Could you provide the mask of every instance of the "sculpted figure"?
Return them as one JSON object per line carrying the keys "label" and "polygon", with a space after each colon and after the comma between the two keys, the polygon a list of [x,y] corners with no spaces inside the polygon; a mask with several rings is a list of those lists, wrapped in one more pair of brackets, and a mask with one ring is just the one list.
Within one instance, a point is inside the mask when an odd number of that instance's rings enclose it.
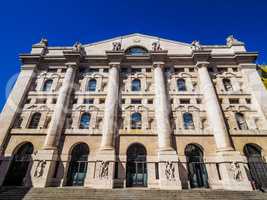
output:
{"label": "sculpted figure", "polygon": [[113,45],[113,51],[120,51],[121,49],[121,43],[119,42],[114,42],[112,43]]}
{"label": "sculpted figure", "polygon": [[174,180],[175,179],[175,175],[174,172],[175,174],[175,169],[173,163],[171,162],[167,162],[166,164],[165,173],[167,180]]}
{"label": "sculpted figure", "polygon": [[80,42],[76,42],[73,46],[73,51],[78,52],[80,52],[82,49],[82,44]]}
{"label": "sculpted figure", "polygon": [[199,41],[195,40],[190,44],[192,45],[192,49],[195,50],[201,50],[202,49]]}
{"label": "sculpted figure", "polygon": [[46,161],[44,160],[39,160],[37,165],[34,173],[34,177],[42,177],[43,173],[46,163]]}
{"label": "sculpted figure", "polygon": [[153,41],[152,46],[153,51],[159,51],[163,49],[160,47],[160,43],[158,42],[154,42]]}
{"label": "sculpted figure", "polygon": [[99,174],[99,178],[107,178],[108,176],[108,172],[109,162],[101,161]]}
{"label": "sculpted figure", "polygon": [[231,165],[231,167],[230,168],[233,173],[233,179],[239,181],[243,180],[242,179],[242,173],[240,167],[241,166],[237,163],[232,162]]}

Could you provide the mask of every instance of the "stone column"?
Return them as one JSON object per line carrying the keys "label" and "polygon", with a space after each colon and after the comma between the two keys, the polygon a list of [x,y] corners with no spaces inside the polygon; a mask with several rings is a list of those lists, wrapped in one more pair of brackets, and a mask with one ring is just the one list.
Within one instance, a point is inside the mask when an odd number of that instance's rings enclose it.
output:
{"label": "stone column", "polygon": [[73,88],[74,80],[76,73],[76,66],[74,65],[69,65],[64,78],[62,87],[61,87],[58,95],[57,102],[55,106],[53,114],[50,125],[48,131],[47,136],[45,140],[44,149],[57,149],[58,140],[59,140],[64,123],[65,116],[67,112],[70,94]]}
{"label": "stone column", "polygon": [[[52,117],[50,125],[48,129],[47,134],[43,148],[43,149],[38,151],[35,158],[36,161],[33,163],[32,174],[32,183],[34,187],[42,187],[51,186],[52,182],[51,176],[52,178],[55,168],[56,162],[58,158],[58,150],[57,148],[60,138],[64,124],[66,114],[67,114],[70,95],[71,91],[72,91],[76,73],[77,66],[74,64],[69,64],[64,78],[62,87],[60,89],[57,100]],[[36,171],[38,171],[40,166],[40,161],[45,161],[45,164],[43,168],[43,172],[41,176],[36,176]]]}
{"label": "stone column", "polygon": [[235,150],[234,149],[231,143],[230,137],[227,130],[225,123],[224,118],[215,90],[210,76],[207,68],[209,64],[208,62],[200,62],[202,63],[197,63],[199,80],[200,82],[200,89],[204,97],[204,101],[206,106],[206,110],[209,122],[212,127],[215,140],[217,148],[218,151],[233,150]]}
{"label": "stone column", "polygon": [[164,67],[164,63],[158,63],[154,64],[154,73],[155,93],[155,118],[156,118],[159,142],[159,150],[162,151],[168,151],[173,150],[172,146],[171,137],[171,131],[172,133],[170,122],[170,112],[167,99],[166,85],[165,84],[164,73],[162,68]]}
{"label": "stone column", "polygon": [[[213,132],[217,150],[215,160],[213,160],[219,164],[219,171],[222,176],[222,180],[213,181],[209,180],[209,184],[210,188],[218,189],[219,188],[229,190],[252,190],[251,185],[248,179],[244,164],[245,160],[244,156],[241,156],[240,152],[234,150],[224,119],[223,113],[220,106],[212,81],[207,68],[210,63],[203,61],[201,62],[197,62],[198,73],[200,84],[200,90],[204,97],[204,101],[206,109],[208,120]],[[240,174],[238,177],[235,175],[238,170]],[[208,177],[213,176],[212,174]]]}
{"label": "stone column", "polygon": [[116,122],[118,105],[119,95],[119,67],[120,67],[119,63],[112,63],[110,65],[108,83],[108,87],[107,94],[105,102],[104,121],[103,124],[103,132],[100,149],[103,150],[109,150],[114,148],[114,136],[116,129]]}
{"label": "stone column", "polygon": [[15,121],[18,114],[20,114],[24,101],[31,86],[32,82],[36,75],[35,71],[36,67],[36,65],[23,65],[20,73],[13,88],[8,97],[5,105],[0,116],[0,160],[3,160],[1,164],[0,165],[0,186],[2,185],[5,177],[8,171],[8,169],[12,160],[12,155],[10,155],[4,154],[5,146],[7,145],[8,141],[9,132],[13,125],[14,121]]}
{"label": "stone column", "polygon": [[172,146],[172,133],[170,121],[170,108],[168,100],[165,81],[163,69],[164,67],[164,62],[153,62],[154,69],[154,73],[155,95],[155,115],[157,126],[156,125],[157,130],[156,131],[158,135],[158,144],[159,148],[158,152],[159,168],[159,185],[161,189],[181,189],[181,184],[179,176],[178,167],[178,157],[176,152]]}
{"label": "stone column", "polygon": [[36,75],[35,71],[36,67],[36,65],[23,65],[21,69],[21,71],[11,92],[1,113],[0,118],[0,158],[2,154],[3,155],[4,148],[9,131],[12,127],[15,120],[17,116],[20,112],[20,110],[23,106],[24,101],[34,78]]}
{"label": "stone column", "polygon": [[103,127],[101,143],[99,151],[96,157],[100,161],[96,163],[96,168],[91,169],[96,171],[94,179],[90,180],[88,184],[93,186],[95,188],[113,188],[114,183],[113,182],[113,176],[114,172],[115,160],[114,138],[116,134],[117,124],[117,116],[119,97],[119,72],[120,62],[111,62],[110,65],[109,73],[107,94],[105,102],[105,106]]}

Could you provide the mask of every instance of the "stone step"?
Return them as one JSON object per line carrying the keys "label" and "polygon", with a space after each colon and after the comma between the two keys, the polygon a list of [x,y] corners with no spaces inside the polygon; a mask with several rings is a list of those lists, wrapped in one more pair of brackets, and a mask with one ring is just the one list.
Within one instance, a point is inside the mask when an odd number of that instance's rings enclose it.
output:
{"label": "stone step", "polygon": [[174,200],[227,200],[267,200],[267,193],[255,192],[226,191],[218,190],[186,190],[176,191],[172,190],[168,191],[164,190],[148,189],[122,189],[104,190],[100,190],[85,188],[75,188],[72,187],[68,188],[0,188],[0,200],[17,200],[21,199],[26,200],[68,200],[96,200],[94,199],[125,200],[139,199],[142,200],[169,200],[167,199]]}

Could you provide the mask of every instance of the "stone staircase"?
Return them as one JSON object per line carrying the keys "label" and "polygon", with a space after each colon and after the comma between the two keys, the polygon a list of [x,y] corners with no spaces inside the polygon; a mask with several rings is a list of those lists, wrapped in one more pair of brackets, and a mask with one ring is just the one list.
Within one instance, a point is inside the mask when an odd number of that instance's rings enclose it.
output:
{"label": "stone staircase", "polygon": [[103,190],[97,189],[65,187],[66,188],[14,188],[0,188],[0,200],[64,200],[94,200],[98,199],[119,200],[131,200],[135,199],[142,200],[267,200],[267,193],[257,192],[224,191],[220,190],[190,190],[174,191],[150,189],[123,189]]}

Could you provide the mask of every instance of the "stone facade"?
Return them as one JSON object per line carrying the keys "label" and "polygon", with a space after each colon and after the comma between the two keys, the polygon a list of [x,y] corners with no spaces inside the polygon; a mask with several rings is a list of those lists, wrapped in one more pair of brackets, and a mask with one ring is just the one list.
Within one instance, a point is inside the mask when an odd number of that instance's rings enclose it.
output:
{"label": "stone facade", "polygon": [[[140,34],[134,34],[86,45],[76,44],[72,47],[50,47],[45,39],[33,45],[31,53],[20,55],[22,64],[21,71],[0,117],[0,175],[0,185],[20,185],[37,187],[58,186],[72,186],[76,185],[95,188],[140,187],[171,189],[183,189],[199,187],[208,187],[212,189],[241,190],[249,190],[266,186],[267,174],[265,163],[267,147],[267,93],[257,73],[255,63],[257,53],[246,51],[244,44],[231,36],[228,36],[226,45],[202,45],[196,41],[191,44],[182,43]],[[261,159],[261,171],[256,174],[257,170],[252,171],[253,164],[249,153],[251,148],[258,150],[257,164]],[[264,178],[258,181],[257,174]],[[21,169],[17,175],[16,169]],[[14,174],[18,177],[15,181]],[[23,151],[22,147],[28,149]]]}

